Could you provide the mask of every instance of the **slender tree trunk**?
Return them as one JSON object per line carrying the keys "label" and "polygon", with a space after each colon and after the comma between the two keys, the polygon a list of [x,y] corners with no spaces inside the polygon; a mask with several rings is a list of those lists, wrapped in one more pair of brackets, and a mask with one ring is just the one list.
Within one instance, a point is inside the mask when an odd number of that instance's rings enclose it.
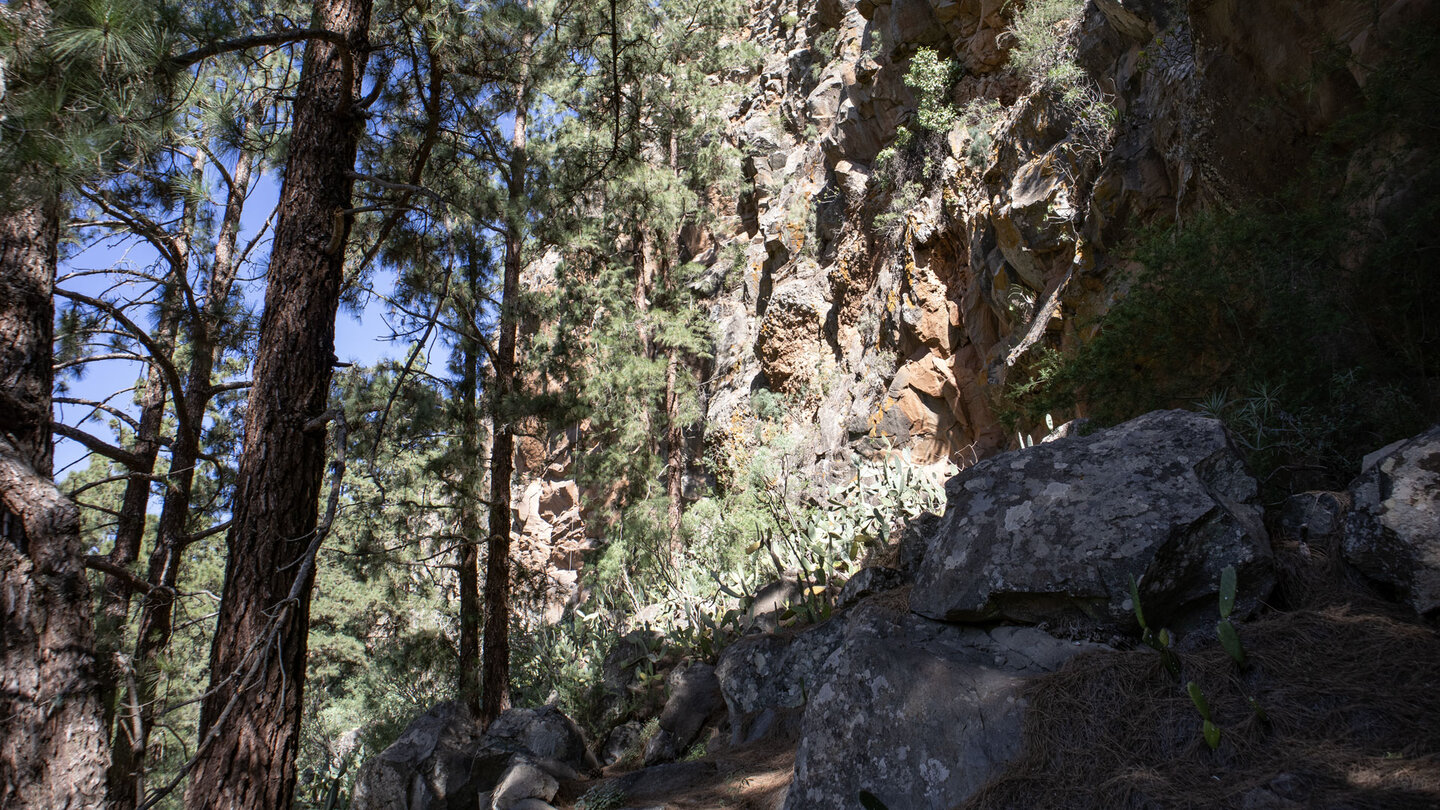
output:
{"label": "slender tree trunk", "polygon": [[210,660],[211,684],[201,708],[200,747],[186,796],[186,806],[211,810],[289,807],[293,796],[303,694],[310,595],[315,571],[305,556],[317,524],[318,501],[325,464],[325,431],[314,426],[326,409],[333,362],[334,332],[346,244],[353,218],[348,212],[361,122],[352,104],[359,95],[368,46],[370,0],[316,0],[315,25],[345,35],[348,49],[320,39],[307,43],[283,185],[233,505],[224,588]]}
{"label": "slender tree trunk", "polygon": [[[681,530],[683,507],[683,478],[685,470],[685,442],[684,427],[680,422],[679,373],[682,361],[680,348],[669,346],[667,350],[666,384],[664,398],[666,425],[667,458],[666,465],[667,525],[670,557],[676,560],[683,549]],[[672,127],[668,141],[668,165],[672,173],[679,175],[678,138],[676,131]],[[668,288],[677,282],[672,275],[675,262],[668,254],[663,265],[664,283]],[[670,243],[673,251],[676,247],[679,235]]]}
{"label": "slender tree trunk", "polygon": [[683,478],[685,467],[685,436],[679,413],[678,373],[680,364],[680,350],[672,347],[669,351],[667,362],[665,400],[667,457],[666,467],[667,523],[670,556],[674,561],[683,549],[681,530],[683,503]]}
{"label": "slender tree trunk", "polygon": [[529,51],[534,37],[528,31],[521,36],[521,73],[514,87],[515,109],[509,167],[502,300],[492,405],[495,414],[491,458],[489,530],[484,598],[486,613],[482,657],[482,697],[480,719],[486,726],[510,706],[509,685],[510,648],[509,627],[511,576],[510,544],[511,534],[511,481],[513,473],[514,428],[508,406],[515,388],[519,280],[522,263],[524,215],[521,209],[526,196],[525,182],[527,169],[526,123],[529,98]]}
{"label": "slender tree trunk", "polygon": [[[199,320],[190,327],[191,356],[184,387],[184,403],[189,419],[178,423],[154,545],[148,559],[147,583],[152,587],[142,601],[136,645],[131,661],[136,688],[121,708],[121,722],[115,733],[110,777],[115,810],[129,810],[143,798],[148,741],[156,711],[159,671],[158,658],[168,647],[173,628],[173,612],[183,552],[188,544],[186,536],[195,468],[201,450],[198,430],[212,396],[211,386],[216,349],[214,336],[220,329],[236,273],[235,251],[246,194],[250,183],[254,158],[251,152],[242,149],[230,174],[232,182],[216,241],[213,264]],[[246,129],[251,129],[262,111],[258,106]]]}
{"label": "slender tree trunk", "polygon": [[478,559],[482,532],[479,514],[480,498],[480,423],[477,403],[480,357],[477,342],[467,333],[479,328],[474,307],[480,296],[478,270],[473,259],[467,268],[466,298],[456,313],[459,321],[462,376],[460,381],[462,462],[463,468],[460,497],[460,544],[458,548],[458,566],[460,605],[459,671],[459,694],[473,716],[479,716],[481,708],[481,614]]}
{"label": "slender tree trunk", "polygon": [[[133,735],[135,717],[126,717],[123,707],[116,707],[125,666],[118,659],[133,594],[129,581],[109,573],[103,580],[98,612],[97,649],[106,727],[112,730],[112,760],[109,774],[111,798],[117,808],[134,806],[132,768],[119,754],[132,746],[118,738]],[[140,418],[131,451],[140,463],[131,468],[116,525],[114,544],[107,560],[112,566],[127,570],[137,561],[144,534],[153,475],[160,446],[162,424],[169,392],[159,363],[150,363],[140,403]],[[182,281],[178,274],[186,274],[199,202],[191,199],[184,205],[179,232],[173,238],[173,259],[160,304],[155,333],[156,342],[167,355],[163,360],[171,361],[180,319]],[[206,154],[198,148],[192,161],[192,180],[202,180]],[[117,710],[122,717],[118,726],[114,722]]]}
{"label": "slender tree trunk", "polygon": [[95,675],[90,591],[80,547],[78,509],[52,484],[52,454],[50,433],[54,281],[59,229],[55,204],[44,200],[0,215],[0,432],[0,614],[0,806],[12,810],[58,810],[107,806],[105,771],[109,750]]}

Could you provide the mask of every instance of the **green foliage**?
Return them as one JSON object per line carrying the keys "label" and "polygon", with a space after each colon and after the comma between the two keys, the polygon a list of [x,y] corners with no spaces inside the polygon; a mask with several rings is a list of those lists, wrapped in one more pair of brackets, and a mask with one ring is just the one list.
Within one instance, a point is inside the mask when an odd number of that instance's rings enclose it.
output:
{"label": "green foliage", "polygon": [[1259,477],[1280,487],[1342,486],[1352,473],[1354,460],[1375,447],[1419,429],[1434,401],[1423,380],[1440,371],[1440,343],[1425,312],[1440,303],[1440,287],[1430,274],[1412,272],[1421,259],[1423,224],[1436,221],[1435,204],[1415,208],[1359,274],[1340,265],[1345,215],[1331,195],[1294,196],[1285,202],[1199,217],[1184,228],[1153,231],[1141,237],[1136,253],[1146,268],[1103,320],[1101,332],[1072,356],[1039,355],[1029,375],[1008,392],[1030,414],[1068,409],[1083,401],[1100,423],[1114,423],[1153,409],[1206,403],[1209,411],[1226,421]]}
{"label": "green foliage", "polygon": [[785,415],[783,397],[766,388],[757,388],[751,391],[750,398],[751,408],[756,417],[764,421],[778,421]]}
{"label": "green foliage", "polygon": [[[50,4],[12,3],[0,11],[0,151],[0,193],[10,199],[47,195],[101,175],[118,159],[141,160],[155,146],[169,119],[159,69],[173,47],[173,25],[178,21],[173,11],[135,0],[67,0]],[[37,188],[33,183],[48,183],[48,189]]]}
{"label": "green foliage", "polygon": [[1062,113],[1068,117],[1069,147],[1076,153],[1097,157],[1104,152],[1113,136],[1118,119],[1117,111],[1077,62],[1075,39],[1083,14],[1084,0],[1031,0],[1013,19],[1010,31],[1016,43],[1010,52],[1011,65],[1023,76],[1046,91]]}
{"label": "green foliage", "polygon": [[968,143],[966,150],[966,162],[973,168],[983,168],[993,141],[992,130],[997,123],[1001,113],[1001,106],[999,100],[986,98],[978,98],[968,101],[958,117],[965,129]]}
{"label": "green foliage", "polygon": [[1180,677],[1180,661],[1171,648],[1172,640],[1169,630],[1164,628],[1154,631],[1147,622],[1143,609],[1137,579],[1132,575],[1129,579],[1129,591],[1133,612],[1142,631],[1142,642],[1159,653],[1164,667],[1177,682]]}
{"label": "green foliage", "polygon": [[1011,64],[1017,71],[1037,84],[1052,86],[1073,82],[1076,78],[1071,38],[1083,12],[1084,0],[1029,0],[1015,16],[1009,30],[1016,41],[1009,54]]}
{"label": "green foliage", "polygon": [[1212,719],[1211,710],[1202,690],[1196,682],[1192,680],[1186,683],[1186,690],[1192,702],[1199,712],[1203,719],[1208,721]]}
{"label": "green foliage", "polygon": [[922,46],[912,58],[905,79],[906,85],[916,92],[918,99],[916,114],[916,123],[920,129],[931,132],[946,132],[961,115],[949,101],[950,89],[954,84],[958,70],[956,63],[951,60],[942,60],[934,49]]}
{"label": "green foliage", "polygon": [[[1306,489],[1344,489],[1364,453],[1425,428],[1440,407],[1433,381],[1440,375],[1440,276],[1433,272],[1434,234],[1440,231],[1440,109],[1432,100],[1440,75],[1434,38],[1417,34],[1367,85],[1367,107],[1333,129],[1307,169],[1272,198],[1246,201],[1232,211],[1212,211],[1138,234],[1128,251],[1144,268],[1130,280],[1128,293],[1097,323],[1080,326],[1100,330],[1070,355],[1039,351],[1006,393],[1020,419],[1084,404],[1099,424],[1115,423],[1156,408],[1197,407],[1223,420],[1270,499]],[[1407,189],[1406,203],[1368,214],[1382,185]],[[1403,169],[1378,145],[1403,139],[1415,149]]]}
{"label": "green foliage", "polygon": [[830,29],[821,32],[811,39],[812,64],[817,69],[828,64],[835,58],[840,29]]}
{"label": "green foliage", "polygon": [[907,521],[944,504],[943,481],[954,473],[953,468],[923,470],[899,453],[880,461],[862,463],[853,478],[805,498],[808,504],[797,508],[795,491],[803,485],[783,473],[758,494],[773,519],[774,528],[762,531],[746,549],[760,567],[768,560],[777,577],[794,570],[804,598],[800,610],[810,622],[827,617],[841,583],[860,567],[864,558],[884,548]]}
{"label": "green foliage", "polygon": [[1243,645],[1236,629],[1229,619],[1234,607],[1237,590],[1237,575],[1234,566],[1227,566],[1222,570],[1219,591],[1219,612],[1221,619],[1217,624],[1217,635],[1222,647],[1239,666],[1246,666],[1247,656]]}
{"label": "green foliage", "polygon": [[892,241],[898,237],[905,224],[907,213],[919,203],[923,192],[923,187],[918,181],[904,184],[892,192],[886,210],[872,219],[872,229]]}
{"label": "green foliage", "polygon": [[426,569],[422,562],[447,553],[455,519],[456,468],[446,463],[447,442],[435,428],[445,415],[436,388],[414,381],[400,388],[386,427],[388,438],[376,445],[379,413],[396,382],[396,368],[385,366],[373,369],[355,368],[338,377],[339,397],[353,424],[342,504],[328,542],[322,547],[311,610],[305,715],[298,766],[309,773],[321,796],[332,780],[346,780],[354,764],[374,756],[396,738],[412,719],[437,703],[453,697],[457,679],[456,612],[451,606],[457,584],[453,569]]}
{"label": "green foliage", "polygon": [[1217,625],[1217,635],[1223,648],[1236,663],[1243,666],[1247,663],[1247,657],[1243,645],[1233,624],[1227,620],[1222,620]]}
{"label": "green foliage", "polygon": [[1189,681],[1186,686],[1186,690],[1193,704],[1202,717],[1202,735],[1209,748],[1213,751],[1219,748],[1221,733],[1219,728],[1213,721],[1209,704],[1198,684],[1194,681]]}
{"label": "green foliage", "polygon": [[1228,565],[1222,570],[1219,588],[1219,613],[1222,619],[1228,619],[1232,612],[1235,604],[1238,588],[1236,571],[1233,565]]}
{"label": "green foliage", "polygon": [[609,781],[596,786],[587,791],[577,802],[575,806],[576,810],[616,810],[625,804],[626,795],[617,782]]}

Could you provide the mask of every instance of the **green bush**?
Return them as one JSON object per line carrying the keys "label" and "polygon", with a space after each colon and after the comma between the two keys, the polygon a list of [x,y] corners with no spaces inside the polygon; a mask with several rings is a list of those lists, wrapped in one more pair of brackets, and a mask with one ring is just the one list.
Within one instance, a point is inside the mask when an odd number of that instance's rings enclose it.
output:
{"label": "green bush", "polygon": [[1011,64],[1017,71],[1037,84],[1053,87],[1074,82],[1078,68],[1074,63],[1074,49],[1071,38],[1083,12],[1084,0],[1030,0],[1014,17],[1009,31],[1016,41],[1009,54]]}
{"label": "green bush", "polygon": [[905,80],[906,85],[917,93],[916,124],[920,129],[931,132],[946,132],[960,116],[957,110],[949,101],[949,95],[958,71],[956,64],[950,60],[942,60],[934,49],[922,47],[913,55]]}
{"label": "green bush", "polygon": [[1032,0],[1014,17],[1010,31],[1016,43],[1010,52],[1010,61],[1015,70],[1048,93],[1061,112],[1067,116],[1072,150],[1097,156],[1105,150],[1113,136],[1118,119],[1117,110],[1078,64],[1075,38],[1084,10],[1084,0]]}

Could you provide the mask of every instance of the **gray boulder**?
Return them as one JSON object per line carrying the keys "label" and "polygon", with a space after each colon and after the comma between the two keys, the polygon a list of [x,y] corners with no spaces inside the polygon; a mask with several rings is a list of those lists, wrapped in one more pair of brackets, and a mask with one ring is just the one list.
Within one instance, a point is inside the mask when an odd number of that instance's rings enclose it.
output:
{"label": "gray boulder", "polygon": [[731,733],[731,744],[738,745],[776,735],[786,730],[786,721],[805,705],[807,693],[813,692],[826,660],[841,642],[845,617],[838,616],[798,632],[746,636],[730,645],[721,655],[716,670],[726,705]]}
{"label": "gray boulder", "polygon": [[556,707],[547,705],[536,708],[512,708],[501,714],[486,731],[485,743],[490,747],[526,753],[541,759],[559,762],[578,772],[598,770],[598,763],[587,747],[583,733],[575,723]]}
{"label": "gray boulder", "polygon": [[[548,706],[537,709],[511,709],[501,714],[485,733],[460,705],[443,702],[412,722],[394,743],[359,769],[352,800],[353,810],[469,810],[490,805],[490,793],[522,763],[545,772],[551,780],[574,779],[582,772],[599,768],[578,727],[558,709]],[[513,794],[525,791],[512,788],[506,801],[513,805],[527,797]]]}
{"label": "gray boulder", "polygon": [[842,609],[850,607],[870,596],[902,587],[907,581],[903,571],[894,568],[873,566],[861,569],[845,583],[836,599],[836,609]]}
{"label": "gray boulder", "polygon": [[842,642],[824,666],[825,677],[812,690],[785,810],[801,810],[858,807],[859,791],[867,790],[892,808],[941,810],[959,804],[1019,753],[1024,702],[1018,692],[1028,678],[1050,672],[1076,653],[1101,645],[1061,641],[1034,627],[1001,627],[990,630],[942,624],[869,601],[849,612]]}
{"label": "gray boulder", "polygon": [[798,583],[789,579],[780,579],[769,583],[759,589],[746,609],[743,619],[747,628],[757,628],[763,632],[775,632],[779,626],[780,617],[786,608],[802,599],[802,591]]}
{"label": "gray boulder", "polygon": [[1347,492],[1309,491],[1290,496],[1281,504],[1280,531],[1284,538],[1294,541],[1303,541],[1309,546],[1322,550],[1333,548],[1333,543],[1343,536],[1350,499]]}
{"label": "gray boulder", "polygon": [[521,803],[533,799],[548,803],[559,791],[559,781],[539,765],[522,756],[513,758],[493,793],[491,808],[495,810],[518,810]]}
{"label": "gray boulder", "polygon": [[644,764],[649,765],[672,761],[682,755],[695,741],[702,729],[725,708],[721,687],[713,666],[699,662],[690,662],[679,666],[669,675],[670,696],[658,720],[659,732],[647,744]]}
{"label": "gray boulder", "polygon": [[472,771],[472,759],[480,746],[481,732],[477,724],[459,704],[447,702],[436,706],[412,722],[395,742],[361,767],[357,775],[351,806],[357,810],[434,810],[474,806],[475,795],[486,788],[478,784]]}
{"label": "gray boulder", "polygon": [[611,729],[603,744],[598,758],[602,766],[610,766],[622,760],[630,749],[642,742],[642,723],[635,721],[629,721]]}
{"label": "gray boulder", "polygon": [[1083,629],[1111,629],[1134,624],[1128,587],[1131,576],[1140,580],[1148,619],[1181,631],[1213,622],[1220,570],[1231,564],[1237,569],[1242,592],[1236,608],[1244,616],[1274,587],[1272,552],[1256,501],[1257,489],[1218,421],[1185,411],[1154,412],[1109,429],[1004,454],[973,465],[946,483],[947,510],[932,533],[907,532],[900,557],[916,570],[909,606],[920,615],[947,621],[983,621],[1001,618],[1031,623],[1046,622]]}
{"label": "gray boulder", "polygon": [[718,771],[716,763],[707,761],[669,763],[641,769],[622,776],[612,782],[615,793],[623,797],[631,806],[642,805],[647,801],[666,798],[690,789],[701,783],[714,779]]}
{"label": "gray boulder", "polygon": [[1343,548],[1345,559],[1369,578],[1394,589],[1403,600],[1421,614],[1429,614],[1440,608],[1440,425],[1404,443],[1376,461],[1350,487],[1353,507],[1346,520]]}

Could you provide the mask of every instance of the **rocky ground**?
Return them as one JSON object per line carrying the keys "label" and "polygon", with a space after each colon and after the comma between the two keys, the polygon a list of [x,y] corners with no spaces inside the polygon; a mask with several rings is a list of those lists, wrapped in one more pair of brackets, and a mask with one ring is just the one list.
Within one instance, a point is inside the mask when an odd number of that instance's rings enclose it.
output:
{"label": "rocky ground", "polygon": [[[1440,427],[1375,454],[1348,491],[1300,494],[1267,517],[1255,503],[1256,486],[1215,420],[1185,411],[1166,410],[1088,436],[1072,435],[983,461],[949,481],[946,514],[913,522],[897,554],[901,567],[857,578],[832,619],[807,627],[749,635],[726,647],[716,663],[682,661],[668,675],[668,700],[650,730],[623,746],[588,744],[577,727],[553,708],[511,710],[483,734],[454,706],[437,707],[359,774],[356,810],[487,807],[497,810],[543,810],[548,807],[633,808],[1066,807],[1422,808],[1440,806],[1440,646],[1432,591],[1440,566]],[[1226,643],[1218,621],[1233,622],[1239,642]],[[599,755],[629,762],[602,770]]]}

